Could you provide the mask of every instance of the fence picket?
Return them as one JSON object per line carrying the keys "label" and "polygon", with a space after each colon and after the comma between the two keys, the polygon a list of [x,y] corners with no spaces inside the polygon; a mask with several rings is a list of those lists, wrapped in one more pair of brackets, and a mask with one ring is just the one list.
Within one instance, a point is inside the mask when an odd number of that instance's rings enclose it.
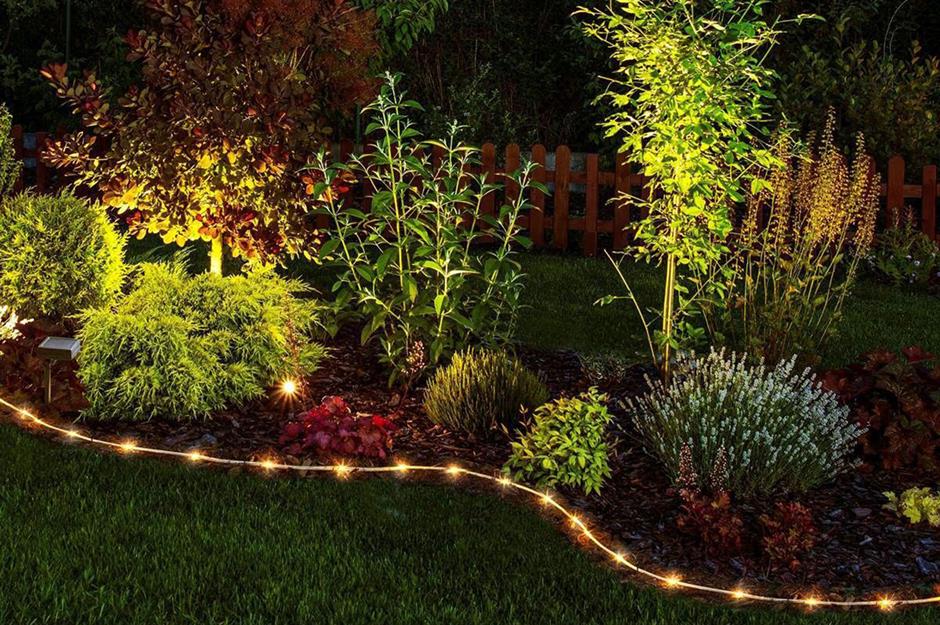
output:
{"label": "fence picket", "polygon": [[923,168],[922,179],[922,215],[921,226],[923,231],[933,240],[938,240],[936,225],[937,175],[937,165],[928,165]]}
{"label": "fence picket", "polygon": [[615,183],[615,196],[613,230],[613,246],[616,251],[624,250],[628,244],[628,229],[630,218],[630,207],[629,198],[631,191],[631,170],[628,160],[628,156],[624,153],[618,153],[616,162]]}
{"label": "fence picket", "polygon": [[[530,200],[532,204],[529,216],[529,234],[535,248],[544,248],[545,240],[544,222],[545,194],[540,190],[532,188]],[[547,184],[547,176],[545,167],[546,157],[546,149],[541,143],[532,147],[532,160],[536,165],[533,175],[535,181],[543,184]]]}
{"label": "fence picket", "polygon": [[560,250],[568,248],[570,173],[571,152],[567,146],[559,146],[555,153],[555,180],[553,222],[553,247]]}
{"label": "fence picket", "polygon": [[904,196],[905,162],[902,156],[896,155],[891,158],[888,164],[887,187],[887,211],[886,215],[887,219],[887,225],[897,225],[902,211],[904,207]]}
{"label": "fence picket", "polygon": [[587,177],[586,188],[585,222],[583,240],[583,252],[585,256],[592,257],[597,255],[598,233],[599,171],[599,158],[597,154],[589,154],[586,158],[585,165]]}

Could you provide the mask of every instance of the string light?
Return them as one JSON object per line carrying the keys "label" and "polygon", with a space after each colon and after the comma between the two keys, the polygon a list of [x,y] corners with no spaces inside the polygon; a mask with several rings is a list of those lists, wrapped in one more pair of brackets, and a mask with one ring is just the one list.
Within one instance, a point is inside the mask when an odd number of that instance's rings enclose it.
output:
{"label": "string light", "polygon": [[298,386],[295,380],[291,379],[286,379],[280,383],[280,391],[286,396],[290,397],[296,394],[298,390]]}
{"label": "string light", "polygon": [[342,463],[333,465],[295,465],[279,464],[271,458],[260,460],[241,460],[203,455],[199,451],[183,452],[138,446],[133,440],[119,443],[79,434],[76,430],[61,427],[46,421],[0,397],[0,403],[25,421],[34,423],[47,430],[75,438],[103,448],[119,449],[124,452],[138,451],[146,454],[180,458],[224,465],[260,467],[267,471],[279,468],[301,472],[332,472],[341,477],[357,472],[376,473],[403,473],[410,470],[464,475],[515,489],[531,496],[545,505],[552,505],[574,528],[579,528],[590,543],[611,558],[617,564],[627,567],[635,573],[660,582],[669,589],[678,588],[721,596],[734,600],[746,599],[768,603],[802,605],[810,609],[823,606],[832,607],[866,607],[889,611],[897,607],[940,604],[940,587],[936,587],[934,596],[911,599],[894,599],[885,595],[877,599],[857,600],[821,599],[814,595],[799,597],[787,597],[750,593],[740,588],[729,589],[683,581],[679,575],[672,573],[666,575],[640,567],[592,533],[578,515],[557,501],[550,495],[513,481],[505,476],[496,476],[458,467],[408,465],[402,462],[393,466],[353,467]]}

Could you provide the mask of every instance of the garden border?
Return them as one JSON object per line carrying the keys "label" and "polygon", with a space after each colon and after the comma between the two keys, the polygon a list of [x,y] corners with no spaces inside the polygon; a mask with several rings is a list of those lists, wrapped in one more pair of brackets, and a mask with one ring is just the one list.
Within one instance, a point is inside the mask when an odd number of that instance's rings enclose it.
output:
{"label": "garden border", "polygon": [[288,471],[329,473],[343,479],[357,473],[391,474],[399,477],[410,471],[445,474],[455,479],[464,476],[498,485],[505,489],[510,488],[533,497],[544,507],[553,508],[579,533],[617,565],[653,580],[668,589],[682,589],[726,597],[736,602],[751,601],[776,604],[797,605],[808,608],[825,607],[874,607],[886,612],[901,606],[919,606],[940,603],[940,595],[913,599],[896,599],[886,595],[877,599],[859,600],[840,600],[820,598],[813,594],[800,597],[785,597],[753,593],[740,588],[734,589],[721,588],[683,581],[677,574],[661,574],[641,567],[629,560],[626,554],[600,539],[576,513],[567,508],[552,495],[516,482],[507,477],[485,474],[455,465],[414,465],[402,463],[391,466],[370,467],[343,464],[321,465],[285,464],[270,458],[262,460],[241,460],[205,455],[197,451],[185,452],[139,446],[133,441],[114,442],[85,435],[76,430],[55,425],[0,397],[0,405],[8,409],[23,421],[66,436],[71,439],[122,452],[187,459],[191,462],[259,468],[266,472],[281,470]]}

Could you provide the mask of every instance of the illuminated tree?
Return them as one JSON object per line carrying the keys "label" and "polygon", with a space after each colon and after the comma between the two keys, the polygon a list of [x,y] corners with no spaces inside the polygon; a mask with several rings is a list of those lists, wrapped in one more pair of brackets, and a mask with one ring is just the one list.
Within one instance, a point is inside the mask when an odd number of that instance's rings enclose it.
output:
{"label": "illuminated tree", "polygon": [[75,81],[68,78],[66,65],[50,65],[41,72],[81,119],[84,129],[63,138],[48,148],[45,160],[75,174],[75,183],[99,189],[104,202],[122,216],[137,237],[159,232],[166,242],[211,241],[211,271],[220,273],[224,247],[229,247],[233,256],[269,263],[282,253],[303,254],[316,235],[301,172],[310,156],[332,133],[329,120],[372,96],[373,85],[366,67],[376,48],[373,17],[345,0],[147,0],[145,7],[153,26],[127,35],[128,59],[141,64],[142,82],[114,102],[92,71]]}

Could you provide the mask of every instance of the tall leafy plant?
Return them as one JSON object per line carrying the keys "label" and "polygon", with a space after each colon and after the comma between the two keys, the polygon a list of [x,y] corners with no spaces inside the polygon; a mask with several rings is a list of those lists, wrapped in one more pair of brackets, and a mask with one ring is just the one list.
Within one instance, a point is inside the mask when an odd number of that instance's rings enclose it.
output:
{"label": "tall leafy plant", "polygon": [[[309,173],[313,193],[336,226],[332,237],[319,249],[323,260],[337,264],[342,270],[334,287],[340,304],[349,304],[364,321],[362,341],[378,336],[384,359],[392,368],[392,380],[412,378],[469,344],[501,345],[507,343],[515,331],[523,277],[514,251],[531,243],[520,234],[519,215],[528,208],[529,187],[546,188],[533,180],[531,163],[505,175],[514,190],[492,215],[483,211],[485,197],[502,192],[503,184],[487,180],[487,175],[470,173],[479,163],[479,150],[458,141],[456,125],[443,141],[423,139],[409,117],[420,105],[405,98],[396,78],[389,76],[379,98],[365,110],[373,118],[367,130],[374,138],[374,151],[353,157],[348,165],[327,166],[325,155],[320,153],[320,165]],[[343,205],[337,190],[350,175],[359,178],[370,193],[370,211]]]}
{"label": "tall leafy plant", "polygon": [[753,175],[755,164],[770,164],[773,155],[760,145],[760,125],[766,121],[772,71],[763,65],[763,58],[779,37],[781,20],[769,23],[762,17],[767,0],[742,3],[731,0],[620,0],[602,8],[581,8],[578,13],[586,18],[585,32],[609,45],[615,70],[604,97],[614,109],[604,124],[607,136],[620,138],[624,150],[640,163],[649,179],[648,217],[637,225],[638,255],[645,260],[663,264],[666,272],[659,328],[651,338],[657,344],[663,373],[668,376],[670,354],[685,341],[702,337],[705,331],[691,319],[702,297],[723,287],[722,281],[703,281],[728,252],[725,241],[732,228],[731,206],[743,200],[748,184],[758,184]]}
{"label": "tall leafy plant", "polygon": [[302,254],[315,239],[300,171],[308,164],[308,157],[332,132],[328,118],[371,96],[372,81],[367,78],[368,59],[375,50],[372,18],[343,0],[146,0],[146,8],[152,27],[127,34],[129,58],[140,63],[143,84],[131,87],[116,103],[92,71],[73,81],[64,65],[51,65],[41,72],[86,128],[53,144],[45,157],[53,164],[76,173],[78,183],[99,188],[105,202],[123,216],[134,234],[160,233],[165,242],[211,241],[211,270],[220,274],[224,247],[234,255],[269,263],[282,252]]}

